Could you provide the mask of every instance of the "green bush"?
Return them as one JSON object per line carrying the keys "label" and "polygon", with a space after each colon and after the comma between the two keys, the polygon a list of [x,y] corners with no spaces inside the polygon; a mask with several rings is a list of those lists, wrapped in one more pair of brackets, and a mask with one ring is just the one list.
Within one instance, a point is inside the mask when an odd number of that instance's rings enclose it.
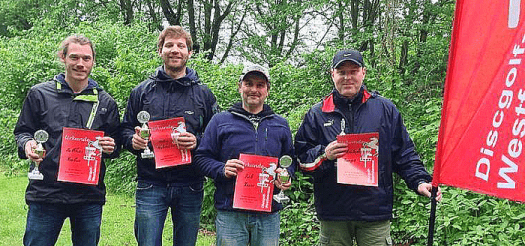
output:
{"label": "green bush", "polygon": [[[29,88],[35,84],[49,79],[64,69],[56,57],[59,42],[68,35],[74,33],[84,34],[96,43],[97,57],[92,76],[116,99],[122,115],[131,89],[150,75],[161,62],[156,52],[156,40],[158,33],[149,32],[146,24],[135,24],[128,26],[109,21],[85,22],[66,28],[53,28],[54,21],[43,19],[29,31],[21,31],[17,36],[10,38],[0,38],[0,80],[2,84],[0,102],[0,131],[6,132],[0,139],[0,153],[4,158],[0,165],[0,172],[10,175],[26,175],[29,161],[18,159],[15,141],[12,133],[20,108]],[[375,65],[368,67],[365,83],[369,89],[377,91],[394,102],[402,113],[406,125],[427,168],[432,171],[439,126],[446,54],[446,44],[441,40],[428,39],[428,47],[420,47],[422,52],[418,59],[420,69],[400,74],[388,61],[365,52],[365,58],[375,61]],[[438,207],[434,245],[525,245],[525,234],[521,233],[525,225],[525,208],[520,204],[443,186],[444,198]],[[293,133],[297,130],[306,112],[332,90],[333,86],[328,72],[333,54],[338,47],[302,54],[302,63],[294,65],[280,62],[270,69],[272,83],[267,103],[276,111],[288,119]],[[316,218],[313,203],[313,188],[309,178],[298,172],[291,189],[285,193],[293,199],[281,213],[281,245],[314,245],[318,242],[319,223]],[[395,176],[395,193],[392,235],[396,243],[408,242],[412,245],[425,245],[429,214],[429,199],[416,195],[399,177]],[[243,66],[234,64],[218,65],[205,59],[202,53],[193,56],[188,65],[197,71],[203,83],[207,84],[216,96],[223,111],[241,99],[236,87]],[[135,156],[124,150],[119,159],[108,161],[106,179],[109,191],[133,194],[135,187],[136,167]],[[201,222],[206,229],[214,229],[215,210],[213,206],[214,183],[209,179],[206,183]],[[409,66],[417,67],[415,63]]]}

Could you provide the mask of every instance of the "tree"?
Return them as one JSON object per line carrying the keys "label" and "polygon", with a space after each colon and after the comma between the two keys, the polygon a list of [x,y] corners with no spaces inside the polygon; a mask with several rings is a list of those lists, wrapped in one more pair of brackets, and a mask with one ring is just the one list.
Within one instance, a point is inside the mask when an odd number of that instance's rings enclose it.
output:
{"label": "tree", "polygon": [[288,60],[304,43],[302,41],[308,34],[301,31],[309,25],[315,12],[315,8],[319,6],[319,1],[281,0],[254,0],[249,4],[251,8],[249,13],[249,17],[243,26],[241,35],[243,40],[242,46],[237,47],[237,51],[243,56],[254,62],[267,64],[271,67],[279,62]]}

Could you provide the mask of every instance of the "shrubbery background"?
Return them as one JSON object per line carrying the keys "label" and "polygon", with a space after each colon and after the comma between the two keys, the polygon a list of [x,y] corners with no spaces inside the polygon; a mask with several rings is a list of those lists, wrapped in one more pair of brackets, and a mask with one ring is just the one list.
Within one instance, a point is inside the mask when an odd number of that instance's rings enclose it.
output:
{"label": "shrubbery background", "polygon": [[[15,142],[12,132],[27,91],[33,85],[51,78],[64,69],[56,56],[60,40],[73,33],[85,34],[95,42],[97,55],[92,75],[117,101],[122,115],[131,89],[150,75],[161,62],[156,53],[156,40],[158,33],[149,32],[147,26],[141,24],[125,25],[117,22],[103,21],[90,23],[82,22],[78,26],[56,30],[52,24],[44,20],[31,29],[11,38],[0,37],[0,107],[0,132],[0,155],[4,157],[0,165],[7,175],[25,175],[28,167],[28,161],[18,159]],[[374,65],[368,67],[365,83],[369,89],[377,91],[394,102],[402,112],[407,127],[428,170],[432,171],[435,147],[439,125],[448,40],[428,40],[425,54],[421,58],[419,70],[402,74],[388,63],[365,52],[365,61],[374,59]],[[435,245],[525,245],[525,235],[523,231],[525,212],[524,205],[443,186],[444,200],[438,207]],[[271,68],[272,86],[267,101],[275,111],[288,119],[293,133],[297,130],[305,112],[331,90],[332,86],[328,71],[332,56],[339,47],[332,47],[324,50],[303,54],[301,65],[280,63]],[[281,213],[282,245],[315,245],[318,240],[318,223],[313,205],[313,189],[308,177],[299,173],[291,189],[286,193],[293,199]],[[396,243],[409,243],[413,245],[426,245],[426,240],[429,211],[429,200],[407,189],[403,181],[396,176],[394,214],[392,222],[392,234]],[[197,71],[202,81],[208,85],[215,94],[222,109],[226,109],[240,99],[235,86],[243,66],[236,64],[218,65],[205,59],[203,54],[196,54],[188,65]],[[119,159],[109,161],[106,181],[109,191],[134,195],[136,168],[133,156],[124,151]],[[206,185],[206,192],[202,216],[202,226],[212,230],[215,213],[213,206],[213,185],[210,180]]]}

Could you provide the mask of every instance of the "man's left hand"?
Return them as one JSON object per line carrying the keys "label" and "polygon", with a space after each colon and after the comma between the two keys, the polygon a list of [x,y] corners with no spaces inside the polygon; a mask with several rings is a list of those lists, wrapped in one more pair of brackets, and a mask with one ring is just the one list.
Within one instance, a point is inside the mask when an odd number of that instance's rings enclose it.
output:
{"label": "man's left hand", "polygon": [[102,152],[108,154],[112,154],[115,149],[115,142],[113,138],[109,137],[103,137],[98,139],[99,143],[99,145],[102,149]]}
{"label": "man's left hand", "polygon": [[[425,183],[421,183],[418,185],[418,189],[417,192],[422,195],[429,197],[431,197],[432,184],[424,182]],[[442,197],[442,195],[440,187],[438,187],[438,190],[436,195],[436,199],[439,203],[441,201]]]}
{"label": "man's left hand", "polygon": [[[280,189],[284,191],[290,188],[291,186],[291,178],[289,179],[287,183],[282,183],[280,179],[278,178],[276,178],[274,182],[276,188]],[[279,176],[278,174],[282,172],[284,170],[281,168],[277,168],[275,172],[277,173],[277,176]]]}
{"label": "man's left hand", "polygon": [[190,150],[195,149],[197,145],[197,141],[196,136],[189,132],[183,132],[174,139],[177,146],[182,149],[186,149]]}

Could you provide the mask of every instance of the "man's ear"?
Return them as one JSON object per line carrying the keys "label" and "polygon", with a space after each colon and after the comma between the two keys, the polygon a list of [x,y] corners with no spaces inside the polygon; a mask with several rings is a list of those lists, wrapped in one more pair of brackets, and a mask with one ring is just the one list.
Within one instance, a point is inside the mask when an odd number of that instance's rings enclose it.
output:
{"label": "man's ear", "polygon": [[59,51],[57,55],[61,62],[64,63],[65,63],[65,55],[61,52],[63,51]]}

